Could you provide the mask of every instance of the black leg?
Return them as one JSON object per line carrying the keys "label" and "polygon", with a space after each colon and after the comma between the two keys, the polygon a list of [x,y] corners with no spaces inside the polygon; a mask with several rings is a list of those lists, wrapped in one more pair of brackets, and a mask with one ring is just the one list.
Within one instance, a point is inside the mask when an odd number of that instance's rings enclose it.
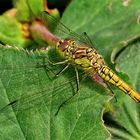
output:
{"label": "black leg", "polygon": [[55,112],[55,116],[58,115],[59,112],[61,108],[65,105],[71,100],[75,97],[74,96],[78,94],[78,92],[77,92],[71,96],[63,102],[61,104],[58,108],[56,114]]}
{"label": "black leg", "polygon": [[68,68],[70,64],[67,64],[63,69],[56,74],[57,77],[61,74]]}
{"label": "black leg", "polygon": [[115,99],[117,103],[117,99],[116,95],[112,90],[110,86],[107,82],[105,82],[108,88],[111,93],[115,98]]}
{"label": "black leg", "polygon": [[77,87],[76,85],[77,88],[75,93],[63,102],[62,102],[57,111],[55,114],[55,116],[58,115],[59,112],[61,108],[71,100],[75,97],[74,96],[78,94],[79,88],[79,76],[77,68],[75,66],[76,78],[76,83]]}
{"label": "black leg", "polygon": [[76,77],[76,79],[77,91],[76,90],[77,94],[79,90],[79,74],[77,68],[75,66]]}

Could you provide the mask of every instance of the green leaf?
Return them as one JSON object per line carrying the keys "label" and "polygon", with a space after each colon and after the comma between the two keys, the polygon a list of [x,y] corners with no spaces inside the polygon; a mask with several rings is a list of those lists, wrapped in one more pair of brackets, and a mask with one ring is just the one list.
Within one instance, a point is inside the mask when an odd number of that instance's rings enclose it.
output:
{"label": "green leaf", "polygon": [[[20,21],[23,22],[28,23],[32,21],[33,19],[33,18],[37,17],[40,13],[40,11],[43,11],[43,1],[37,1],[35,2],[30,0],[30,1],[28,4],[26,0],[18,0],[20,1],[15,1],[15,5],[17,12],[15,17],[10,17],[5,15],[1,15],[0,18],[0,40],[2,43],[10,45],[19,47],[20,48],[26,48],[30,46],[28,45],[35,45],[36,43],[37,42],[33,42],[27,37],[23,35],[25,34],[29,34],[28,32],[30,31],[26,30],[28,31],[23,31],[23,26],[26,26],[22,24],[21,25]],[[31,5],[33,6],[30,6]]]}
{"label": "green leaf", "polygon": [[[130,97],[125,96],[127,95],[123,95],[118,99],[121,100],[119,103],[114,103],[114,110],[112,113],[111,111],[107,112],[104,116],[106,121],[104,122],[107,124],[108,128],[112,135],[112,139],[120,139],[125,140],[123,139],[139,140],[140,138],[140,111],[139,104],[136,103],[130,99]],[[140,92],[140,78],[139,80],[140,74],[140,50],[140,43],[138,42],[135,43],[130,45],[121,53],[117,59],[117,63],[116,67],[121,71],[122,71],[128,75],[130,77],[132,86]],[[133,59],[133,63],[132,61]]]}
{"label": "green leaf", "polygon": [[15,6],[17,10],[16,17],[19,21],[30,21],[32,17],[31,18],[30,10],[27,4],[26,0],[14,0]]}
{"label": "green leaf", "polygon": [[18,20],[23,21],[32,21],[30,20],[36,17],[40,14],[41,11],[43,11],[43,1],[38,0],[34,1],[35,0],[16,0],[16,5],[17,11],[16,15]]}
{"label": "green leaf", "polygon": [[21,24],[16,21],[17,20],[11,17],[1,16],[0,17],[0,41],[4,43],[4,44],[8,44],[10,45],[22,47],[23,46],[27,46],[25,45],[27,42],[23,37],[22,31],[20,30],[22,29]]}

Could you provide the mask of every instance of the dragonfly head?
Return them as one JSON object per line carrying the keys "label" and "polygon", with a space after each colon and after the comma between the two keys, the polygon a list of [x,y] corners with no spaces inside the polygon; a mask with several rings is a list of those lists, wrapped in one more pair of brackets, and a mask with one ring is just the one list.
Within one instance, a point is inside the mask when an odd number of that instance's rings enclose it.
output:
{"label": "dragonfly head", "polygon": [[76,42],[72,39],[65,39],[63,40],[59,40],[59,42],[57,44],[58,49],[62,51],[63,52],[68,52],[69,53],[75,51],[77,47]]}

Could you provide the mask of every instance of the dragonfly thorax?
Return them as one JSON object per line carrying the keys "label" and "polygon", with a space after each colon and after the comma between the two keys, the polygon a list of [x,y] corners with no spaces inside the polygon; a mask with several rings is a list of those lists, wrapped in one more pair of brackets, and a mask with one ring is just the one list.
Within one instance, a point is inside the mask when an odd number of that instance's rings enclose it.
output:
{"label": "dragonfly thorax", "polygon": [[98,71],[103,64],[104,66],[104,59],[100,56],[102,55],[98,54],[96,50],[92,48],[86,47],[88,46],[78,45],[77,49],[73,55],[74,62],[78,65],[83,69],[87,70],[91,70],[92,69],[94,71]]}

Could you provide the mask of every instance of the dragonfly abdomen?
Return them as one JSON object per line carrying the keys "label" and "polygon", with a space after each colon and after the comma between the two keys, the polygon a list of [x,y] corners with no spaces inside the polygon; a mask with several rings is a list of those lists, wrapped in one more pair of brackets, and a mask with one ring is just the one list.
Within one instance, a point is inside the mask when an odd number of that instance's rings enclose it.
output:
{"label": "dragonfly abdomen", "polygon": [[116,86],[127,94],[133,99],[137,102],[140,103],[140,94],[134,90],[126,83],[113,72],[110,68],[106,66],[102,66],[102,67],[98,72],[99,76],[106,81]]}

